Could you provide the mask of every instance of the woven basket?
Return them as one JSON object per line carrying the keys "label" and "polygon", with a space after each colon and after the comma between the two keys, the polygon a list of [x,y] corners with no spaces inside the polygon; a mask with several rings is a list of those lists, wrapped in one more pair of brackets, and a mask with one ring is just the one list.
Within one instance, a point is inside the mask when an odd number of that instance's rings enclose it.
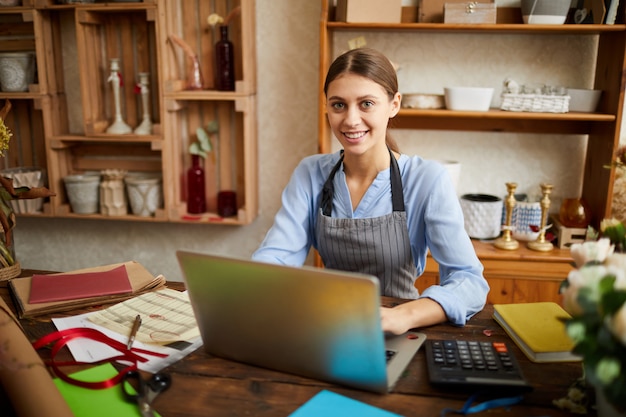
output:
{"label": "woven basket", "polygon": [[551,95],[529,94],[519,94],[503,93],[502,98],[501,109],[506,111],[527,112],[539,112],[562,113],[568,113],[570,97],[569,95]]}
{"label": "woven basket", "polygon": [[13,265],[8,267],[0,268],[0,281],[4,281],[17,277],[21,274],[21,266],[19,262],[17,262],[17,263]]}

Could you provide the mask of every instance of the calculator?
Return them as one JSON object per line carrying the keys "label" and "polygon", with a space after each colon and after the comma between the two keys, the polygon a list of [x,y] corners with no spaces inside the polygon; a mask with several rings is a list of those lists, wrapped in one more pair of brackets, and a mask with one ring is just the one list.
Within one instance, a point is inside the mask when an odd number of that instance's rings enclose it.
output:
{"label": "calculator", "polygon": [[425,344],[425,350],[427,362],[427,368],[431,384],[444,386],[497,388],[527,391],[533,389],[525,379],[513,354],[506,343],[485,341],[467,340],[442,340],[426,339]]}

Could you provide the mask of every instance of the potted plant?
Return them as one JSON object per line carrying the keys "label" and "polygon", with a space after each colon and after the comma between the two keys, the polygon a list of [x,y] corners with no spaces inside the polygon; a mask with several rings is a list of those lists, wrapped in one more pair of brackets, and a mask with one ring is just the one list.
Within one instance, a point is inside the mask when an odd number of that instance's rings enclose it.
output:
{"label": "potted plant", "polygon": [[[0,223],[1,227],[0,234],[0,280],[4,280],[12,278],[19,275],[21,271],[20,263],[15,259],[13,247],[13,240],[12,231],[16,224],[16,218],[11,201],[17,199],[28,199],[49,197],[57,195],[44,187],[14,187],[12,179],[0,175]],[[8,150],[12,134],[5,122],[7,116],[11,108],[10,100],[6,100],[4,105],[0,111],[0,157],[4,157],[4,151]]]}
{"label": "potted plant", "polygon": [[599,239],[573,244],[570,249],[576,265],[562,285],[563,307],[573,317],[566,323],[567,333],[575,344],[573,352],[583,357],[584,379],[578,382],[578,387],[588,382],[595,390],[599,416],[610,415],[604,407],[610,408],[619,413],[626,413],[626,229],[620,221],[613,219],[604,219],[601,224]]}

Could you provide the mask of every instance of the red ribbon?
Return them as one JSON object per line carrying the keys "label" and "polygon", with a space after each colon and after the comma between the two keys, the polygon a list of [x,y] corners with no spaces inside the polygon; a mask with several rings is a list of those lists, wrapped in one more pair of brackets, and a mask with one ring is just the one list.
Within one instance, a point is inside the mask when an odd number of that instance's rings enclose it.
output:
{"label": "red ribbon", "polygon": [[[119,383],[126,373],[138,369],[137,362],[146,362],[149,360],[135,353],[140,353],[163,358],[169,355],[137,348],[127,349],[126,345],[107,336],[98,330],[89,328],[72,328],[51,333],[32,343],[33,347],[37,350],[46,346],[51,345],[51,359],[46,361],[46,365],[51,366],[57,376],[62,380],[71,384],[86,388],[95,389],[102,389],[111,387]],[[70,341],[79,338],[84,338],[93,340],[109,346],[122,354],[96,362],[64,361],[56,361],[55,357],[59,350]],[[119,371],[115,377],[103,381],[95,382],[91,382],[81,381],[70,376],[58,367],[77,365],[94,365],[111,362],[118,362],[120,361],[129,362],[130,364]]]}

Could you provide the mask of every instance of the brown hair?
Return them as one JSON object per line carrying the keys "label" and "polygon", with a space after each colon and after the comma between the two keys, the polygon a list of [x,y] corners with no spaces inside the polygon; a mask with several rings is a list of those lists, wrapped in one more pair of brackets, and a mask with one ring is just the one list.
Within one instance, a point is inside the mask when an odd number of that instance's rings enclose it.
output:
{"label": "brown hair", "polygon": [[[328,70],[324,86],[324,93],[327,94],[329,84],[341,75],[348,73],[355,74],[367,78],[380,85],[386,92],[391,101],[398,91],[398,83],[395,69],[387,57],[378,51],[370,48],[358,48],[346,52],[335,59]],[[387,131],[385,140],[388,147],[395,152],[400,152],[397,144]]]}

